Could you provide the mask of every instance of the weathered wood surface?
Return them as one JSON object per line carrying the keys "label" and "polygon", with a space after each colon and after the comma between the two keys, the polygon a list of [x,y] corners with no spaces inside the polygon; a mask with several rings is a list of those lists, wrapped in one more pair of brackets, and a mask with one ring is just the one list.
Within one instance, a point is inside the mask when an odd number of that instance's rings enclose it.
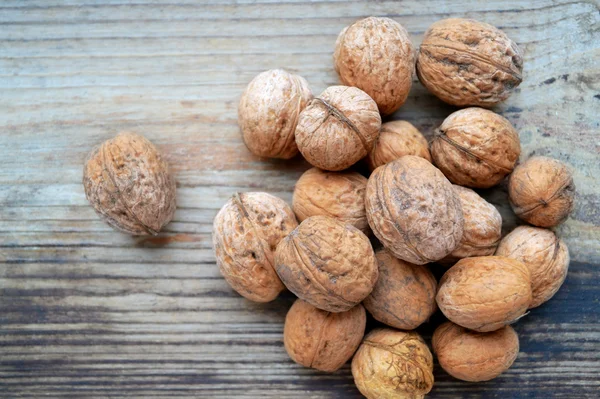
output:
{"label": "weathered wood surface", "polygon": [[[298,367],[287,358],[281,342],[282,322],[293,297],[288,294],[270,305],[253,304],[235,295],[218,273],[211,247],[211,220],[233,191],[265,190],[289,200],[294,182],[307,165],[299,159],[287,163],[257,159],[244,148],[236,124],[236,101],[247,82],[261,70],[282,66],[307,78],[316,93],[337,82],[331,59],[335,38],[342,27],[365,15],[388,15],[406,26],[417,45],[428,25],[441,18],[466,15],[499,26],[521,45],[526,55],[524,81],[516,94],[496,109],[511,120],[520,132],[525,155],[548,154],[572,165],[578,190],[577,205],[571,219],[557,230],[568,241],[573,261],[565,286],[551,302],[535,310],[515,326],[521,338],[521,354],[511,370],[496,380],[485,384],[460,383],[436,368],[436,384],[430,398],[527,397],[597,398],[600,390],[600,182],[600,13],[596,1],[444,1],[414,0],[399,2],[251,1],[133,0],[5,0],[0,3],[0,277],[0,397],[314,397],[359,397],[347,367],[331,376]],[[158,238],[132,238],[115,232],[97,218],[85,199],[81,183],[83,158],[92,147],[123,129],[136,130],[155,142],[166,155],[177,176],[179,206],[174,220]],[[453,109],[437,101],[417,82],[406,105],[393,117],[407,119],[429,134]],[[512,224],[503,190],[487,193]],[[431,324],[421,329],[429,335]]]}

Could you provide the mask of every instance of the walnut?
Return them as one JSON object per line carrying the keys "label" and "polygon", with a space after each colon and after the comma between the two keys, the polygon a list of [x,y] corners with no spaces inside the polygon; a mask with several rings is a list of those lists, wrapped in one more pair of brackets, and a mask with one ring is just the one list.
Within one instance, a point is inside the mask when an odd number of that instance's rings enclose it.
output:
{"label": "walnut", "polygon": [[528,267],[531,274],[533,300],[529,307],[533,308],[539,306],[550,299],[559,290],[567,275],[569,264],[569,251],[564,241],[558,238],[555,233],[549,230],[530,226],[519,226],[501,240],[496,255],[505,256],[522,262]]}
{"label": "walnut", "polygon": [[401,331],[390,329],[375,329],[367,335],[355,355],[352,362],[352,372],[355,383],[361,393],[369,399],[421,399],[432,389],[434,381],[433,372],[433,357],[425,342],[418,333]]}
{"label": "walnut", "polygon": [[521,150],[518,133],[507,119],[491,111],[478,108],[467,108],[455,112],[448,116],[437,130],[431,145],[431,153],[434,163],[446,176],[450,181],[458,185],[479,188],[488,188],[497,184],[512,171],[519,157]]}
{"label": "walnut", "polygon": [[381,113],[385,115],[392,113],[405,103],[411,88],[414,71],[415,56],[413,47],[407,31],[397,22],[388,18],[369,17],[358,21],[344,29],[337,38],[334,55],[335,68],[343,84],[349,86],[355,86],[366,92],[377,104]]}
{"label": "walnut", "polygon": [[278,245],[275,257],[276,271],[287,288],[301,299],[320,309],[332,312],[344,312],[358,304],[371,293],[378,276],[377,263],[369,239],[362,232],[351,225],[326,216],[314,216],[306,219]]}
{"label": "walnut", "polygon": [[130,132],[123,132],[93,149],[86,159],[83,174],[83,183],[86,196],[98,215],[110,225],[120,231],[134,235],[155,235],[172,220],[176,206],[176,186],[167,164],[153,144],[143,136]]}
{"label": "walnut", "polygon": [[517,334],[512,327],[506,326],[496,331],[483,333],[471,331],[450,322],[446,322],[438,327],[435,331],[432,338],[432,347],[442,368],[452,376],[461,380],[473,382],[487,381],[495,378],[510,368],[516,359],[519,352],[519,342]]}
{"label": "walnut", "polygon": [[392,327],[405,330],[412,330],[428,320],[437,308],[435,300],[437,281],[429,269],[422,265],[414,265],[393,257],[386,249],[378,250],[375,255],[378,261],[379,277],[373,290],[363,303],[365,307],[375,319]]}
{"label": "walnut", "polygon": [[537,156],[531,158],[515,169],[509,180],[509,199],[513,210],[518,217],[531,224],[541,227],[552,227],[564,222],[574,208],[575,187],[571,173],[562,162],[547,157]]}
{"label": "walnut", "polygon": [[381,126],[381,119],[376,103],[363,91],[355,87],[339,86],[330,86],[319,97],[312,100],[301,113],[296,130],[296,142],[300,151],[309,163],[322,169],[333,171],[339,171],[349,167],[364,157],[370,152],[377,137]]}
{"label": "walnut", "polygon": [[529,269],[521,262],[509,258],[498,256],[487,256],[466,258],[462,259],[446,272],[440,281],[436,300],[440,309],[449,320],[461,326],[480,332],[494,331],[517,320],[525,314],[532,300],[531,282]]}
{"label": "walnut", "polygon": [[279,198],[264,192],[237,193],[223,206],[216,216],[213,223],[213,245],[215,249],[217,263],[223,276],[232,288],[247,299],[258,302],[267,302],[275,299],[284,287],[273,267],[275,249],[278,243],[298,225],[293,212],[286,202]]}
{"label": "walnut", "polygon": [[462,237],[464,221],[460,201],[451,184],[436,167],[423,158],[408,155],[376,169],[368,180],[365,204],[369,224],[375,235],[394,256],[414,264],[423,264],[441,259],[453,251]]}
{"label": "walnut", "polygon": [[333,313],[318,309],[304,301],[297,299],[286,315],[284,330],[284,343],[286,351],[295,362],[307,367],[311,367],[323,371],[333,372],[339,369],[351,358],[363,339],[366,323],[366,312],[360,304],[345,312]]}
{"label": "walnut", "polygon": [[311,216],[322,215],[339,219],[345,223],[351,224],[368,235],[369,230],[364,203],[367,179],[358,173],[350,171],[340,172],[331,172],[323,171],[317,168],[312,168],[305,172],[300,178],[295,186],[293,200],[293,209],[300,222]]}
{"label": "walnut", "polygon": [[500,30],[488,24],[469,19],[450,18],[436,22],[426,32],[417,57],[417,74],[422,84],[432,93],[445,102],[459,107],[470,106],[490,107],[508,98],[514,88],[522,82],[523,56],[519,47]]}
{"label": "walnut", "polygon": [[305,79],[298,75],[291,74],[280,68],[263,72],[257,75],[249,84],[241,97],[238,110],[238,122],[242,132],[244,142],[249,150],[256,155],[263,157],[289,159],[295,156],[298,152],[294,134],[300,112],[304,109],[309,100],[313,97]]}
{"label": "walnut", "polygon": [[428,142],[425,138],[413,125],[406,121],[397,120],[382,124],[379,136],[373,148],[366,159],[371,172],[380,166],[407,155],[412,155],[419,156],[431,162]]}

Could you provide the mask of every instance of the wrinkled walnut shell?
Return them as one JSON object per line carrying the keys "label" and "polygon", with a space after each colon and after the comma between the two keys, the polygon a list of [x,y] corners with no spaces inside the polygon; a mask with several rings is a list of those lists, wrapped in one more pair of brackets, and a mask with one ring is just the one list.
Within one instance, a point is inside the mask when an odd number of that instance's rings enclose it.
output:
{"label": "wrinkled walnut shell", "polygon": [[83,176],[83,183],[86,196],[98,215],[110,225],[120,231],[134,235],[155,235],[168,223],[172,220],[176,206],[176,191],[175,180],[170,173],[167,164],[153,144],[141,135],[129,132],[123,132],[93,149],[86,159]]}
{"label": "wrinkled walnut shell", "polygon": [[459,107],[470,106],[490,107],[508,98],[514,89],[522,80],[523,56],[519,47],[500,30],[488,24],[469,19],[450,18],[436,22],[426,32],[417,57],[417,73],[420,81],[428,90],[443,101]]}
{"label": "wrinkled walnut shell", "polygon": [[431,153],[434,163],[446,176],[453,183],[463,186],[479,188],[488,188],[497,184],[513,170],[521,151],[518,133],[507,119],[491,111],[480,108],[467,108],[455,112],[448,116],[437,130],[431,145]]}
{"label": "wrinkled walnut shell", "polygon": [[541,227],[553,227],[566,220],[574,207],[575,187],[572,175],[568,168],[562,162],[548,157],[537,156],[531,158],[516,168],[509,180],[509,199],[513,210],[518,217],[531,224]]}
{"label": "wrinkled walnut shell", "polygon": [[215,249],[217,263],[223,276],[232,288],[247,299],[258,302],[267,302],[275,299],[284,287],[273,267],[275,249],[278,243],[298,225],[292,210],[285,201],[267,193],[257,192],[235,194],[223,207],[216,216],[213,223],[213,245]]}
{"label": "wrinkled walnut shell", "polygon": [[382,124],[379,136],[376,142],[366,159],[370,170],[373,171],[378,167],[407,155],[413,155],[421,157],[431,162],[431,158],[428,143],[426,139],[413,125],[406,121],[397,120]]}
{"label": "wrinkled walnut shell", "polygon": [[363,339],[366,323],[366,312],[360,304],[345,312],[333,313],[318,309],[304,301],[297,299],[286,315],[284,330],[284,342],[285,348],[292,360],[301,365],[323,371],[332,372],[337,370],[349,360],[357,349]]}
{"label": "wrinkled walnut shell", "polygon": [[346,311],[360,303],[372,290],[378,276],[377,264],[369,239],[359,230],[353,226],[329,217],[321,216],[314,216],[305,220],[278,245],[275,256],[276,270],[282,281],[288,289],[301,299],[320,309],[332,312],[341,312]]}

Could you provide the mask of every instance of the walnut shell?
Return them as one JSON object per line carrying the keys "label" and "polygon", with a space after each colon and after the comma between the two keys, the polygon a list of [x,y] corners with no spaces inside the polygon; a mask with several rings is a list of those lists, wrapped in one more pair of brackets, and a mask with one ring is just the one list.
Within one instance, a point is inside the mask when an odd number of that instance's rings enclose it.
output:
{"label": "walnut shell", "polygon": [[370,231],[367,221],[364,200],[366,189],[367,179],[358,173],[350,171],[340,172],[331,172],[323,171],[317,168],[312,168],[305,172],[296,183],[294,191],[292,208],[300,222],[311,216],[321,215],[336,218],[346,223],[351,224],[366,234]]}
{"label": "walnut shell", "polygon": [[366,336],[354,357],[352,363],[352,372],[355,383],[361,393],[369,399],[421,399],[432,389],[434,381],[433,370],[433,357],[425,342],[418,333],[401,331],[390,329],[375,329]]}
{"label": "walnut shell", "polygon": [[532,300],[531,282],[529,269],[521,262],[509,258],[498,256],[488,256],[466,258],[462,259],[446,272],[440,281],[436,300],[440,309],[449,320],[461,326],[480,332],[494,331],[517,320],[525,314]]}
{"label": "walnut shell", "polygon": [[488,381],[495,378],[510,368],[516,359],[519,352],[519,338],[512,327],[506,326],[496,331],[483,333],[471,331],[450,322],[446,322],[438,327],[435,331],[432,338],[432,347],[442,368],[452,376],[461,380],[473,382]]}
{"label": "walnut shell", "polygon": [[437,168],[423,158],[408,155],[376,169],[368,180],[365,201],[368,222],[375,235],[394,256],[414,264],[423,264],[441,259],[454,250],[462,237],[464,221],[460,201],[449,182]]}
{"label": "walnut shell", "polygon": [[529,307],[533,308],[539,306],[550,299],[559,290],[567,275],[570,260],[568,248],[565,243],[550,230],[528,226],[519,226],[501,240],[495,255],[508,257],[523,262],[529,269],[531,276],[533,300]]}
{"label": "walnut shell", "polygon": [[248,149],[256,155],[263,157],[289,159],[295,156],[298,152],[294,134],[299,115],[313,96],[305,79],[298,75],[291,74],[280,68],[263,72],[257,75],[249,84],[241,97],[238,109],[238,123],[241,129],[244,141]]}
{"label": "walnut shell", "polygon": [[517,167],[510,177],[508,189],[510,203],[515,214],[520,218],[531,224],[541,227],[553,227],[565,221],[574,207],[575,187],[572,175],[568,168],[562,162],[547,157],[537,156],[531,158]]}
{"label": "walnut shell", "polygon": [[366,92],[377,104],[381,113],[385,115],[392,113],[405,103],[411,88],[414,71],[415,56],[413,47],[407,31],[397,22],[388,18],[369,17],[358,21],[342,30],[337,39],[334,54],[335,69],[344,85],[357,87]]}
{"label": "walnut shell", "polygon": [[490,107],[508,98],[514,89],[522,82],[523,55],[519,47],[500,30],[491,25],[470,19],[451,18],[435,22],[426,32],[417,57],[417,73],[420,81],[428,90],[443,101],[459,107],[470,106]]}
{"label": "walnut shell", "polygon": [[366,313],[363,306],[358,305],[345,312],[333,313],[318,309],[304,301],[297,299],[286,315],[284,330],[284,342],[285,348],[292,360],[301,365],[323,371],[332,372],[337,370],[349,360],[357,349],[363,339],[366,323]]}
{"label": "walnut shell", "polygon": [[176,207],[176,191],[175,180],[170,173],[167,164],[153,144],[143,136],[130,132],[122,132],[92,150],[85,162],[83,177],[83,183],[86,196],[98,215],[110,225],[120,231],[134,235],[155,235],[172,220]]}
{"label": "walnut shell", "polygon": [[375,253],[378,263],[379,277],[371,294],[364,300],[363,305],[375,319],[392,327],[405,330],[412,330],[428,320],[437,308],[435,298],[437,287],[437,281],[429,269],[422,265],[414,265],[394,257],[384,248]]}
{"label": "walnut shell", "polygon": [[346,311],[358,304],[371,293],[378,276],[377,263],[369,239],[362,232],[351,225],[326,216],[314,216],[305,220],[278,245],[275,257],[276,271],[287,288],[301,299],[320,309],[332,312],[341,312]]}
{"label": "walnut shell", "polygon": [[277,275],[273,266],[275,249],[278,243],[298,225],[292,210],[282,199],[264,192],[237,193],[223,206],[216,216],[213,223],[213,245],[215,249],[217,263],[223,276],[232,288],[247,299],[258,302],[268,302],[276,298],[280,292],[284,290],[284,286]]}
{"label": "walnut shell", "polygon": [[355,87],[339,86],[330,86],[319,97],[312,100],[301,113],[296,130],[296,142],[300,151],[309,163],[324,170],[339,171],[349,167],[364,157],[370,152],[377,137],[381,126],[381,119],[376,103],[363,91]]}
{"label": "walnut shell", "polygon": [[366,158],[369,167],[372,172],[376,168],[399,158],[405,155],[413,155],[421,157],[431,162],[431,158],[428,143],[426,139],[413,125],[406,121],[397,120],[382,124],[379,136],[373,148]]}
{"label": "walnut shell", "polygon": [[446,176],[450,181],[458,185],[479,188],[488,188],[497,184],[513,170],[521,151],[518,133],[507,119],[491,111],[478,108],[467,108],[455,112],[448,116],[436,131],[431,146],[431,153],[434,163]]}

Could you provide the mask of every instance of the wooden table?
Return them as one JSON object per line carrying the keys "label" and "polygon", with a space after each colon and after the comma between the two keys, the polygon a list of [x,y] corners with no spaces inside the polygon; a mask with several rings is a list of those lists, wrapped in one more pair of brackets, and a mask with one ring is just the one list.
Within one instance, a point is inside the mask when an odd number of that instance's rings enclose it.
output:
{"label": "wooden table", "polygon": [[[347,366],[331,375],[302,368],[289,361],[281,342],[284,316],[293,299],[290,293],[267,305],[250,303],[233,292],[218,273],[211,245],[211,223],[216,212],[233,192],[264,190],[290,200],[294,182],[309,166],[300,159],[288,162],[257,159],[246,150],[238,132],[236,108],[240,93],[253,76],[266,69],[284,67],[307,78],[316,94],[338,81],[332,66],[332,51],[338,31],[355,20],[368,15],[390,16],[406,26],[417,45],[429,25],[440,18],[467,16],[497,25],[520,44],[526,55],[524,81],[512,98],[495,109],[513,122],[521,135],[524,159],[535,153],[557,157],[573,167],[578,193],[576,208],[568,222],[556,229],[569,245],[572,261],[567,281],[553,300],[534,311],[516,325],[522,348],[514,367],[493,382],[477,384],[458,382],[436,367],[432,398],[596,397],[600,396],[600,134],[600,15],[597,1],[445,1],[413,0],[400,2],[298,1],[277,2],[165,0],[5,0],[0,3],[0,289],[0,397],[64,398],[69,397],[176,397],[359,398]],[[125,129],[141,132],[160,147],[177,175],[178,209],[174,220],[158,238],[134,238],[115,232],[98,218],[86,201],[81,183],[83,159],[93,146]],[[409,120],[428,135],[453,109],[434,98],[416,80],[409,101],[393,118]],[[503,189],[485,193],[503,212],[507,231],[514,224]],[[426,336],[431,333],[431,324],[420,329]]]}

